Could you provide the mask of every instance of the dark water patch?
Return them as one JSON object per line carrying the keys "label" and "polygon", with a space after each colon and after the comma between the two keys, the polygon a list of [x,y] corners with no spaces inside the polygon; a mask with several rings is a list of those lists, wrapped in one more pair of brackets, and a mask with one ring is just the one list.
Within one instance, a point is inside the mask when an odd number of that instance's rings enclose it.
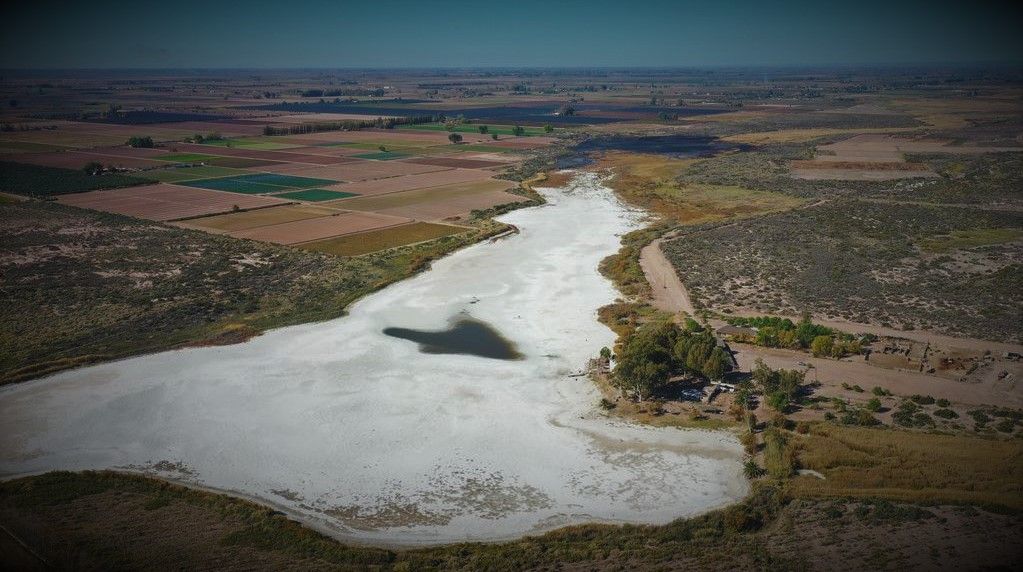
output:
{"label": "dark water patch", "polygon": [[729,151],[746,151],[752,149],[750,145],[725,141],[711,136],[679,134],[660,136],[619,136],[599,137],[586,140],[575,146],[572,153],[558,159],[557,168],[564,169],[584,167],[592,163],[594,154],[606,151],[625,151],[629,152],[664,155],[676,158],[693,158],[708,157]]}
{"label": "dark water patch", "polygon": [[434,354],[454,354],[473,355],[492,359],[509,360],[517,360],[525,358],[517,350],[514,344],[486,323],[472,318],[462,318],[455,320],[447,330],[435,331],[425,331],[406,328],[388,327],[382,331],[386,335],[419,343],[419,352]]}

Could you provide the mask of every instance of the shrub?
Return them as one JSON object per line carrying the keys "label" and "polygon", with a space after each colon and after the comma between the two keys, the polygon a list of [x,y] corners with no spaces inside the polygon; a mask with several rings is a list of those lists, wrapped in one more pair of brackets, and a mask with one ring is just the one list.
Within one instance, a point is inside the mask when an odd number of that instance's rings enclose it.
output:
{"label": "shrub", "polygon": [[868,411],[876,413],[881,410],[882,404],[879,398],[876,397],[867,402],[866,408]]}
{"label": "shrub", "polygon": [[935,411],[933,415],[946,419],[952,419],[960,417],[956,412],[950,409],[943,408]]}
{"label": "shrub", "polygon": [[946,399],[942,398],[936,400],[936,405],[942,408],[947,408],[950,404],[950,402]]}
{"label": "shrub", "polygon": [[134,136],[130,137],[126,143],[127,146],[135,148],[153,148],[155,145],[152,138],[149,136]]}
{"label": "shrub", "polygon": [[744,464],[743,469],[745,477],[751,480],[762,476],[766,474],[766,470],[760,467],[754,459],[749,459]]}
{"label": "shrub", "polygon": [[1011,419],[1003,419],[994,426],[997,431],[1005,433],[1012,433],[1014,429],[1015,425],[1014,421]]}
{"label": "shrub", "polygon": [[599,402],[599,407],[604,410],[607,411],[614,409],[616,406],[616,404],[605,398],[601,398]]}
{"label": "shrub", "polygon": [[936,400],[931,396],[922,396],[917,394],[913,394],[910,398],[913,402],[922,405],[930,405],[934,404]]}
{"label": "shrub", "polygon": [[872,391],[873,394],[880,397],[883,396],[890,396],[891,392],[879,386],[875,386]]}

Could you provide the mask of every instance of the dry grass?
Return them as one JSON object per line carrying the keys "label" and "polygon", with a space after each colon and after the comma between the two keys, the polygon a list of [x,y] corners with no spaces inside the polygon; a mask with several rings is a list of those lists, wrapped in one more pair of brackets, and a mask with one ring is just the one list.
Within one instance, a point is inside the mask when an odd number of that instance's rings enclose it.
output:
{"label": "dry grass", "polygon": [[834,128],[789,129],[751,133],[744,133],[722,137],[726,141],[751,144],[788,143],[803,142],[827,136],[850,134],[875,133],[888,133],[911,132],[919,129],[906,126],[901,128],[852,128],[846,129]]}
{"label": "dry grass", "polygon": [[928,171],[929,167],[925,164],[921,163],[899,162],[848,161],[793,160],[789,164],[792,169],[838,169],[861,170],[883,170],[900,171]]}
{"label": "dry grass", "polygon": [[799,478],[789,482],[789,491],[796,496],[823,497],[877,497],[918,502],[955,502],[998,505],[1023,510],[1023,444],[1018,440],[999,440],[892,430],[846,427],[822,424],[814,426],[810,433],[793,439],[797,462],[800,467],[822,472],[827,479]]}
{"label": "dry grass", "polygon": [[752,190],[736,186],[678,182],[676,178],[699,160],[683,160],[657,155],[641,155],[625,153],[607,153],[602,158],[596,167],[615,173],[610,184],[626,201],[650,211],[685,224],[695,224],[739,218],[794,208],[802,203],[801,199],[773,192]]}

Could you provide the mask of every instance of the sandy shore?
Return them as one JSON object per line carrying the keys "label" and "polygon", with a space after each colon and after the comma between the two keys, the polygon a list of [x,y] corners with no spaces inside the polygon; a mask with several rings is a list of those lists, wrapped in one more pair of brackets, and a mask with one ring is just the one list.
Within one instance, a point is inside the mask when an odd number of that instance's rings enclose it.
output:
{"label": "sandy shore", "polygon": [[[240,345],[179,350],[80,369],[0,390],[0,474],[10,476],[56,469],[124,468],[263,500],[342,539],[392,545],[432,544],[466,540],[498,540],[586,521],[661,523],[734,502],[749,492],[741,472],[742,448],[730,433],[653,428],[612,421],[596,410],[597,391],[585,377],[570,377],[615,336],[596,321],[596,309],[617,297],[613,287],[595,271],[599,261],[619,247],[619,235],[638,227],[638,219],[590,174],[565,190],[542,189],[550,204],[502,216],[521,233],[468,248],[435,263],[433,269],[359,301],[345,318],[273,331]],[[464,314],[486,322],[516,345],[526,359],[503,361],[470,356],[422,354],[415,343],[382,335],[384,327],[438,330]]]}

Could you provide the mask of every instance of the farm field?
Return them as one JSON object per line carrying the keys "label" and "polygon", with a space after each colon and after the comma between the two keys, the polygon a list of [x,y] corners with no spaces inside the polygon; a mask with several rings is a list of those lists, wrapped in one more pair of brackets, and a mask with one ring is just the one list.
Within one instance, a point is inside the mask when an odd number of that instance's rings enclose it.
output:
{"label": "farm field", "polygon": [[3,159],[17,162],[65,169],[78,170],[90,163],[98,162],[109,167],[136,169],[158,168],[166,165],[160,161],[143,158],[103,155],[81,151],[61,151],[49,153],[22,153],[3,157]]}
{"label": "farm field", "polygon": [[294,176],[270,173],[251,173],[243,175],[186,181],[182,184],[195,187],[248,194],[262,194],[337,184],[337,181],[333,180]]}
{"label": "farm field", "polygon": [[322,189],[312,188],[314,189],[307,189],[282,193],[276,193],[272,196],[308,202],[317,202],[334,200],[356,196],[354,193],[347,193]]}
{"label": "farm field", "polygon": [[[429,172],[369,180],[333,185],[330,189],[362,195],[372,195],[432,187],[456,183],[488,180],[494,175],[489,171],[467,169],[448,169]],[[427,169],[430,167],[418,165],[414,167]]]}
{"label": "farm field", "polygon": [[415,222],[379,230],[372,230],[346,236],[302,244],[301,248],[313,251],[343,256],[356,256],[405,245],[452,235],[467,232],[466,228],[457,226],[420,222]]}
{"label": "farm field", "polygon": [[271,243],[291,245],[376,229],[394,226],[411,222],[408,218],[365,212],[354,212],[336,211],[327,215],[229,232],[231,236]]}
{"label": "farm field", "polygon": [[[1023,275],[1023,88],[1016,65],[920,67],[628,69],[421,69],[7,71],[0,85],[0,263],[6,312],[0,312],[0,384],[39,380],[4,390],[8,472],[129,467],[157,479],[102,473],[53,473],[0,482],[0,525],[40,554],[82,569],[193,567],[312,569],[839,569],[1020,568],[1020,471]],[[463,336],[469,318],[523,357],[502,362],[421,340]],[[713,436],[699,447],[726,469],[671,461],[682,438]],[[435,451],[492,438],[502,446],[439,459],[417,454],[456,424]],[[492,429],[520,401],[525,406],[497,435],[564,424],[547,439],[500,441]],[[570,458],[556,436],[581,431],[584,460],[552,479],[535,479]],[[265,505],[167,484],[162,478],[239,491]],[[711,498],[727,480],[727,500],[671,522],[688,502]],[[430,528],[443,529],[455,546],[393,548],[403,537],[432,544]],[[631,370],[649,349],[671,355],[655,371]],[[489,532],[537,516],[519,541]],[[670,142],[705,141],[705,150],[673,155]],[[640,499],[668,499],[627,518]],[[645,525],[584,524],[597,516]],[[386,543],[388,549],[338,542],[337,538]],[[209,434],[228,445],[207,455]],[[326,521],[333,527],[323,536],[306,527]],[[564,336],[577,318],[587,335]],[[0,562],[10,543],[0,531]]]}
{"label": "farm field", "polygon": [[338,214],[339,210],[306,205],[290,205],[199,218],[178,224],[180,226],[205,230],[230,232],[289,222]]}
{"label": "farm field", "polygon": [[218,177],[229,177],[249,174],[250,172],[242,169],[214,166],[194,166],[190,167],[167,167],[160,169],[153,169],[145,171],[145,177],[162,182],[176,182],[211,178]]}
{"label": "farm field", "polygon": [[346,163],[322,167],[291,165],[286,168],[274,169],[275,172],[285,172],[301,176],[353,182],[383,179],[406,175],[412,175],[437,171],[446,170],[445,167],[407,163],[403,161],[376,161],[353,159]]}
{"label": "farm field", "polygon": [[477,168],[481,169],[505,167],[510,163],[506,162],[474,158],[448,157],[431,157],[429,158],[419,158],[406,160],[409,163],[456,168]]}
{"label": "farm field", "polygon": [[271,197],[249,196],[161,183],[154,185],[62,195],[58,200],[62,204],[159,221],[171,221],[227,212],[240,209],[250,209],[285,204],[290,201]]}
{"label": "farm field", "polygon": [[449,185],[334,201],[329,205],[352,210],[371,211],[423,220],[439,220],[466,215],[472,210],[489,208],[498,205],[529,200],[524,197],[504,192],[516,186],[512,182],[497,180],[483,181]]}

